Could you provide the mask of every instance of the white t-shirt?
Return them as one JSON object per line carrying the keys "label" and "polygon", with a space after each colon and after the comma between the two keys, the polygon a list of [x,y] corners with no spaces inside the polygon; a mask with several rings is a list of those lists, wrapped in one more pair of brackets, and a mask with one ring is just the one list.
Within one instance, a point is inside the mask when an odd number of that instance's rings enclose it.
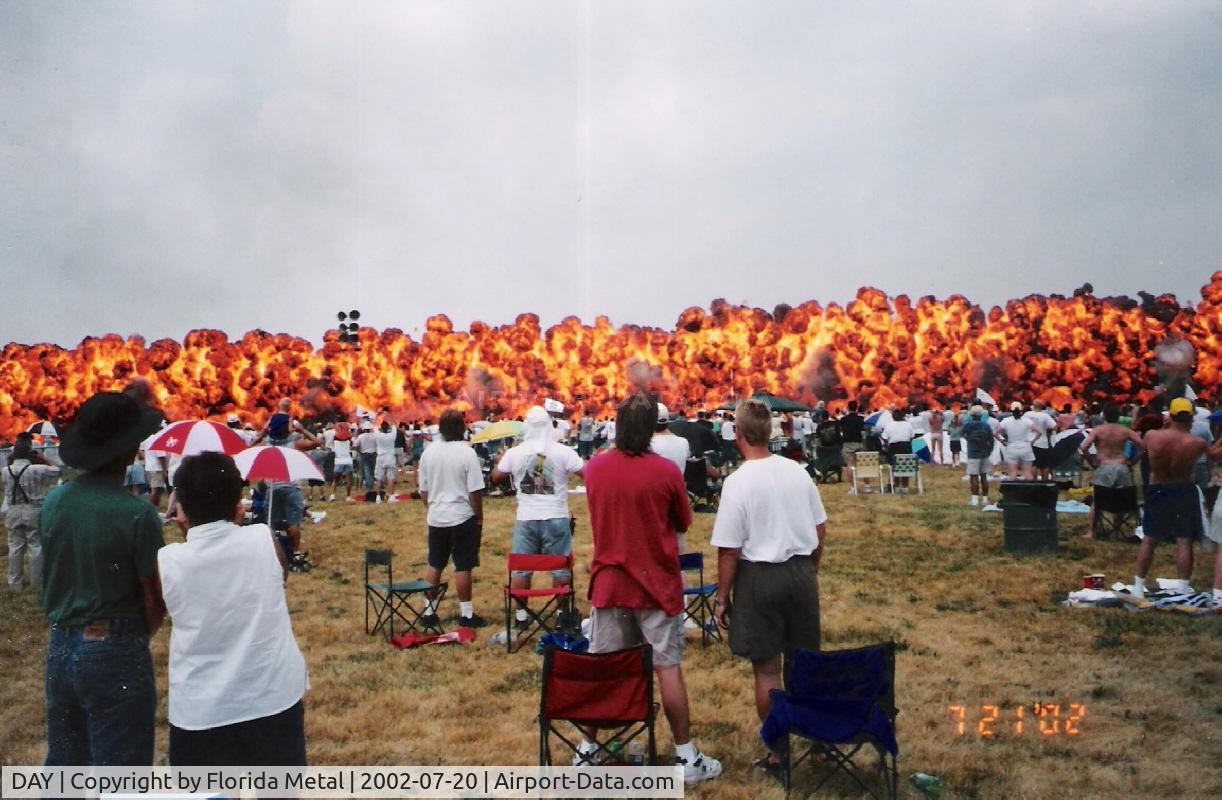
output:
{"label": "white t-shirt", "polygon": [[1033,410],[1027,412],[1024,416],[1029,422],[1037,438],[1032,443],[1034,447],[1045,448],[1049,447],[1049,439],[1047,434],[1056,430],[1056,424],[1051,417],[1046,412]]}
{"label": "white t-shirt", "polygon": [[334,438],[334,431],[328,432],[331,439],[330,446],[335,455],[335,465],[353,464],[352,451],[352,439],[339,440]]}
{"label": "white t-shirt", "polygon": [[148,448],[152,441],[162,432],[159,430],[148,437],[141,443],[140,448],[145,453],[144,464],[145,472],[163,471],[166,469],[164,460],[164,454],[159,451],[150,451]]}
{"label": "white t-shirt", "polygon": [[914,435],[919,434],[926,434],[929,432],[928,423],[928,416],[924,416],[930,412],[922,412],[922,414],[912,415],[907,416],[906,419],[910,425]]}
{"label": "white t-shirt", "polygon": [[728,441],[734,441],[736,437],[735,432],[735,423],[729,420],[724,420],[721,425],[720,434],[722,439]]}
{"label": "white t-shirt", "polygon": [[1009,444],[1030,444],[1036,435],[1031,422],[1025,417],[1016,418],[1010,415],[1001,420],[999,424]]}
{"label": "white t-shirt", "polygon": [[571,430],[572,426],[570,422],[564,419],[561,419],[556,422],[555,429],[555,440],[559,442],[563,442],[567,440],[570,429]]}
{"label": "white t-shirt", "polygon": [[892,423],[894,419],[890,411],[883,411],[875,422],[872,429],[875,434],[881,435],[888,425]]}
{"label": "white t-shirt", "polygon": [[911,441],[914,435],[914,429],[907,419],[891,421],[882,431],[882,439],[889,444],[899,442],[906,442]]}
{"label": "white t-shirt", "polygon": [[555,442],[549,442],[540,453],[532,444],[520,444],[507,450],[496,467],[499,471],[511,475],[517,494],[517,521],[568,518],[568,476],[582,472],[585,463],[573,449]]}
{"label": "white t-shirt", "polygon": [[819,544],[817,525],[825,523],[827,516],[818,490],[805,470],[795,461],[775,455],[766,458],[748,460],[725,480],[711,538],[711,546],[741,549],[743,559],[754,562],[782,563],[794,556],[812,554]]}
{"label": "white t-shirt", "polygon": [[396,431],[392,429],[386,432],[378,431],[373,434],[375,445],[375,450],[377,457],[377,461],[386,464],[394,464],[395,448]]}
{"label": "white t-shirt", "polygon": [[170,544],[158,551],[158,566],[166,608],[173,621],[169,657],[169,722],[188,731],[208,729],[278,714],[297,703],[309,687],[306,665],[293,634],[285,597],[283,570],[274,550],[277,546],[267,525],[238,526],[228,521],[217,521],[189,529],[186,542]]}
{"label": "white t-shirt", "polygon": [[687,440],[674,434],[659,434],[655,433],[651,440],[650,451],[662,456],[676,465],[681,474],[684,472],[687,460],[690,456],[690,446]]}
{"label": "white t-shirt", "polygon": [[367,454],[375,454],[377,451],[377,442],[375,435],[372,431],[364,431],[357,436],[353,442],[358,453]]}
{"label": "white t-shirt", "polygon": [[478,457],[469,445],[461,441],[438,441],[421,455],[419,467],[419,492],[428,494],[427,524],[434,527],[451,527],[461,524],[474,516],[469,494],[483,489],[485,485]]}
{"label": "white t-shirt", "polygon": [[608,443],[609,444],[613,444],[616,437],[616,424],[615,420],[607,420],[604,424],[603,433]]}

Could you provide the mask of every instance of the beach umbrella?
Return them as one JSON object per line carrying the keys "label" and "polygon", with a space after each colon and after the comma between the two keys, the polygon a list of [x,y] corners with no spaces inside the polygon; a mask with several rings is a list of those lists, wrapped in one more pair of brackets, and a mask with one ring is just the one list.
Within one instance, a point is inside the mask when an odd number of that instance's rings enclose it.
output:
{"label": "beach umbrella", "polygon": [[[325,480],[324,475],[306,454],[291,447],[269,446],[257,446],[245,449],[234,457],[234,461],[239,470],[239,474],[247,481],[265,480],[269,481],[292,482],[304,480]],[[270,528],[273,522],[272,505],[274,493],[268,486],[267,501],[267,520]]]}
{"label": "beach umbrella", "polygon": [[912,439],[911,445],[912,453],[916,455],[925,463],[932,463],[932,455],[927,443],[923,435],[918,435]]}
{"label": "beach umbrella", "polygon": [[235,456],[234,460],[242,477],[248,481],[266,480],[270,481],[293,482],[305,480],[324,480],[324,476],[315,464],[306,454],[291,447],[267,446],[257,446],[244,449]]}
{"label": "beach umbrella", "polygon": [[36,436],[49,437],[53,437],[57,436],[57,431],[52,423],[48,421],[39,421],[30,425],[25,431]]}
{"label": "beach umbrella", "polygon": [[[799,411],[809,412],[815,409],[791,399],[777,396],[761,390],[755,392],[750,398],[763,401],[771,411],[785,413]],[[738,402],[735,400],[718,407],[719,410],[733,410]]]}
{"label": "beach umbrella", "polygon": [[209,421],[180,421],[172,424],[162,430],[150,443],[146,449],[153,451],[188,456],[204,452],[219,452],[234,456],[249,446],[238,432],[220,423]]}
{"label": "beach umbrella", "polygon": [[883,412],[882,411],[878,411],[865,418],[864,425],[870,427],[876,425]]}
{"label": "beach umbrella", "polygon": [[487,426],[472,437],[471,442],[478,443],[506,438],[515,438],[521,434],[524,428],[524,423],[514,420],[501,420]]}

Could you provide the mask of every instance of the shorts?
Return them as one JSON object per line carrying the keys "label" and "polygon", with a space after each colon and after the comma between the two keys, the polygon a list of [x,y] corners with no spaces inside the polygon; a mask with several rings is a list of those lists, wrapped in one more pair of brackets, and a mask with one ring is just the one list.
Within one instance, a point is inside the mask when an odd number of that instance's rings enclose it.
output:
{"label": "shorts", "polygon": [[482,528],[474,516],[456,526],[428,526],[428,550],[427,563],[432,569],[443,570],[452,557],[455,571],[468,572],[479,565],[479,551],[481,542]]}
{"label": "shorts", "polygon": [[849,461],[852,461],[851,455],[855,453],[861,451],[863,446],[861,442],[854,442],[846,441],[843,445],[843,452]]}
{"label": "shorts", "polygon": [[333,474],[336,477],[353,473],[353,465],[351,461],[342,463],[338,462],[334,465]]}
{"label": "shorts", "polygon": [[987,456],[979,458],[965,458],[966,470],[966,474],[970,476],[986,476],[989,468],[989,459]]}
{"label": "shorts", "polygon": [[1179,539],[1194,539],[1203,535],[1205,530],[1203,501],[1201,493],[1196,484],[1150,484],[1146,490],[1142,524],[1144,533],[1156,541],[1169,541]]}
{"label": "shorts", "polygon": [[1052,449],[1048,447],[1032,447],[1034,463],[1035,467],[1041,469],[1051,469],[1053,465]]}
{"label": "shorts", "polygon": [[296,485],[288,484],[281,484],[274,486],[271,495],[271,505],[272,523],[271,527],[275,530],[282,530],[288,526],[299,525],[304,517],[304,501],[301,491]]}
{"label": "shorts", "polygon": [[[514,524],[512,537],[511,552],[518,554],[534,554],[567,555],[571,554],[571,545],[572,531],[569,518],[564,517],[544,520],[517,520]],[[556,570],[552,572],[552,578],[571,578],[571,570]],[[529,577],[533,573],[527,572],[513,572],[516,577]]]}
{"label": "shorts", "polygon": [[591,608],[590,641],[589,650],[591,654],[608,653],[634,647],[646,642],[653,648],[653,666],[658,667],[676,666],[682,661],[683,613],[670,617],[661,609],[614,608]]}
{"label": "shorts", "polygon": [[894,442],[887,445],[887,454],[890,459],[894,459],[894,456],[900,454],[912,454],[912,441],[904,441],[902,442]]}
{"label": "shorts", "polygon": [[961,439],[950,439],[949,442],[949,449],[951,454],[957,454],[961,453],[962,449]]}
{"label": "shorts", "polygon": [[1128,466],[1124,464],[1109,463],[1101,465],[1094,470],[1092,477],[1092,485],[1108,488],[1121,488],[1133,485],[1131,472]]}
{"label": "shorts", "polygon": [[818,650],[820,645],[820,630],[817,574],[814,559],[809,556],[795,556],[782,563],[765,563],[739,560],[733,586],[733,603],[730,616],[729,645],[731,652],[756,662],[769,660],[794,648]]}
{"label": "shorts", "polygon": [[1016,465],[1022,463],[1034,463],[1034,454],[1032,446],[1026,443],[1011,443],[1003,447],[1004,462],[1008,465]]}
{"label": "shorts", "polygon": [[176,767],[221,765],[254,766],[271,764],[289,766],[306,766],[306,743],[304,729],[304,705],[300,699],[296,704],[278,714],[209,729],[187,730],[170,725],[169,756],[171,765]]}
{"label": "shorts", "polygon": [[167,487],[166,479],[166,475],[165,471],[159,470],[145,470],[146,482],[150,489],[163,489]]}
{"label": "shorts", "polygon": [[1212,541],[1218,544],[1222,545],[1222,503],[1215,502],[1213,508],[1209,526],[1206,533],[1207,537]]}
{"label": "shorts", "polygon": [[379,457],[375,463],[374,474],[374,479],[378,481],[391,481],[395,479],[397,472],[397,466],[392,457]]}

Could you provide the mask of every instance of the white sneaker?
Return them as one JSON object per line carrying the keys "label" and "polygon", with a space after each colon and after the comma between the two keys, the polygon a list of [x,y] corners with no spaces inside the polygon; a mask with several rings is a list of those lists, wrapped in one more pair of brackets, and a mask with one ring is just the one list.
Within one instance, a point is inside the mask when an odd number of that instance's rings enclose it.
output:
{"label": "white sneaker", "polygon": [[381,495],[378,495],[375,500],[375,504],[382,504],[383,502]]}
{"label": "white sneaker", "polygon": [[387,498],[387,503],[396,503],[400,502],[397,495],[392,495]]}
{"label": "white sneaker", "polygon": [[689,763],[683,759],[676,757],[675,763],[683,766],[685,785],[692,785],[716,778],[722,773],[722,767],[720,762],[698,751],[693,762]]}
{"label": "white sneaker", "polygon": [[571,764],[574,767],[580,767],[595,766],[594,760],[597,753],[597,745],[592,745],[588,750],[583,742],[578,745],[577,751],[575,751]]}
{"label": "white sneaker", "polygon": [[356,503],[355,498],[351,496],[347,496],[346,498],[346,502],[351,503]]}
{"label": "white sneaker", "polygon": [[331,502],[335,502],[337,498],[335,494],[334,493],[329,496],[329,501]]}
{"label": "white sneaker", "polygon": [[974,507],[978,506],[978,496],[972,495],[969,501],[969,506]]}

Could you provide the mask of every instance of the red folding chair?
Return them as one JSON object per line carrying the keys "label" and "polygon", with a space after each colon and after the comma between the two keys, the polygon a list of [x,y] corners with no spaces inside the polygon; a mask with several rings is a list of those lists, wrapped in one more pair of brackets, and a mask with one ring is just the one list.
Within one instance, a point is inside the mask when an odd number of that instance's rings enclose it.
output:
{"label": "red folding chair", "polygon": [[[657,758],[654,726],[657,709],[653,701],[652,649],[648,644],[610,653],[591,655],[546,647],[544,654],[539,722],[540,728],[539,765],[552,766],[551,745],[553,741],[561,742],[569,751],[566,755],[577,756],[583,735],[593,737],[597,750],[581,754],[582,763],[604,764],[622,759],[629,743],[644,733],[647,738],[644,764],[657,765]],[[619,744],[614,752],[610,747],[612,742]]]}
{"label": "red folding chair", "polygon": [[[512,587],[513,572],[537,572],[559,570],[568,570],[571,574],[573,562],[571,555],[511,554],[507,558],[507,580],[504,590],[504,614],[506,630],[505,642],[508,653],[513,653],[525,646],[540,631],[553,632],[559,626],[550,618],[553,612],[572,611],[575,594],[572,585],[537,589],[517,589]],[[514,611],[519,608],[525,609],[527,616],[525,629],[518,631],[513,631]],[[531,598],[547,598],[546,602],[538,611],[528,606]]]}

